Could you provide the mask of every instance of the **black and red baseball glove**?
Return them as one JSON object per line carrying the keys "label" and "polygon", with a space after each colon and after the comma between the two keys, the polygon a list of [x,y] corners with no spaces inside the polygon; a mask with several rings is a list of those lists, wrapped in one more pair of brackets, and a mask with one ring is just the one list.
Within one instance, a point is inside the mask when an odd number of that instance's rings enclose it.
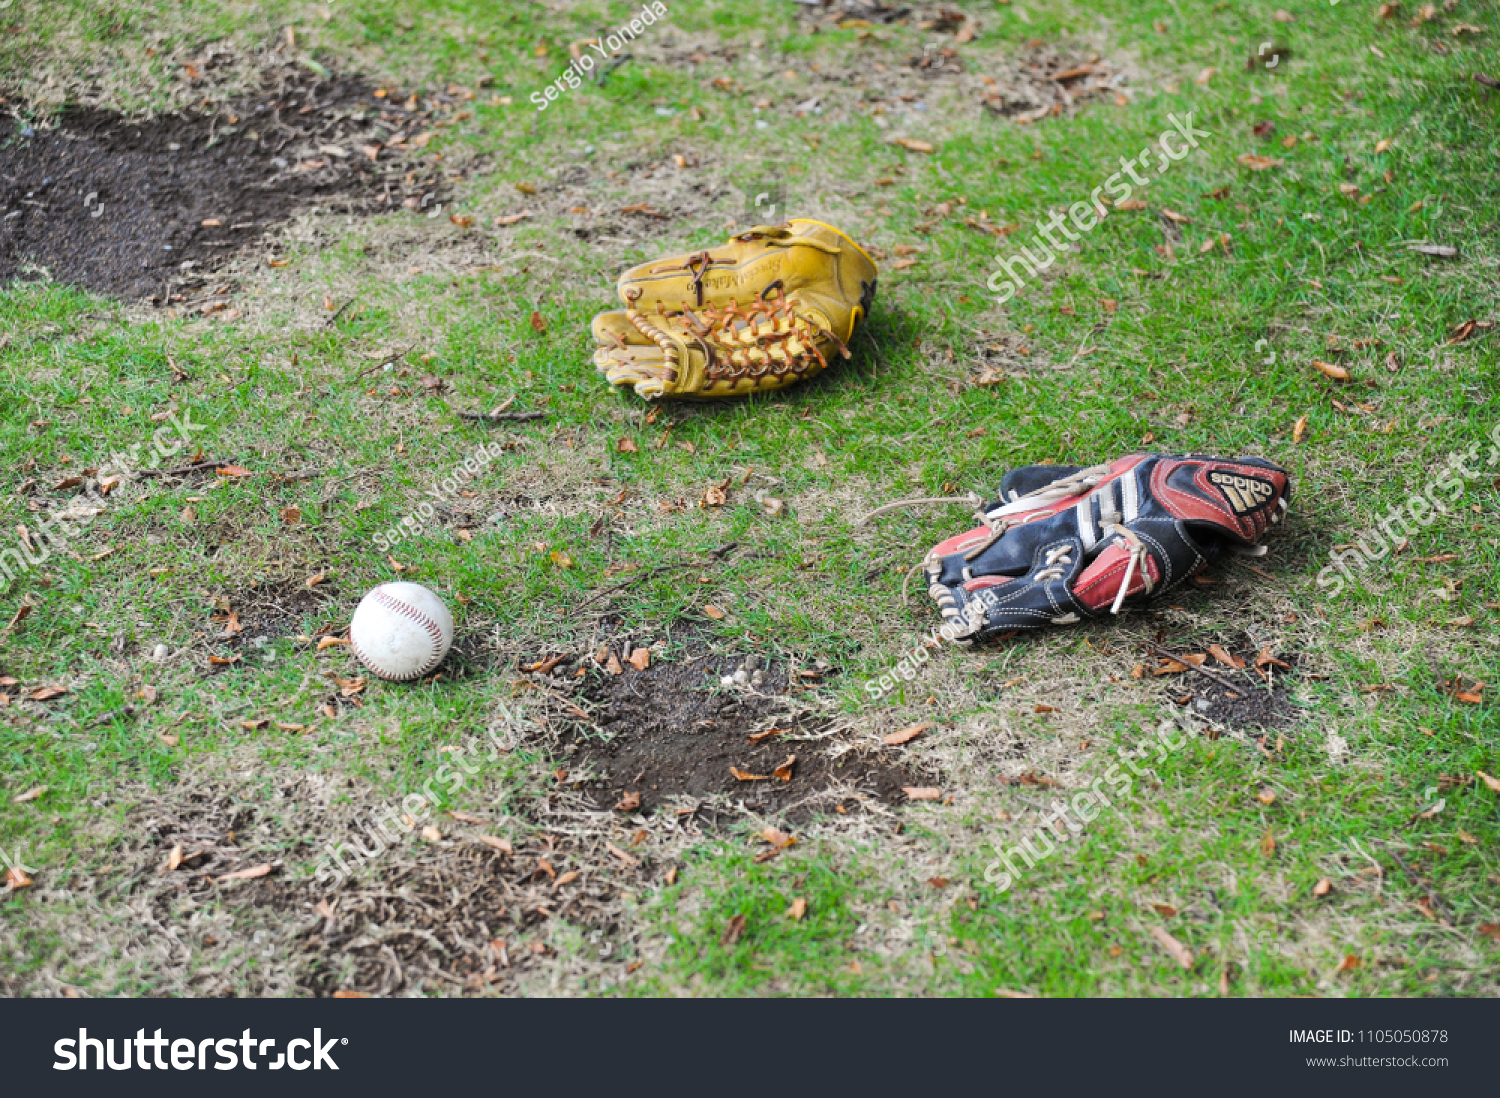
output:
{"label": "black and red baseball glove", "polygon": [[1067,624],[1118,613],[1123,606],[1141,604],[1183,582],[1228,550],[1258,557],[1267,550],[1256,542],[1287,513],[1291,479],[1286,471],[1265,459],[1133,454],[1108,464],[1089,467],[1036,465],[1011,470],[1002,480],[999,498],[976,513],[984,525],[935,545],[924,561],[930,592],[947,620],[944,632],[963,643],[988,639],[1004,632]]}

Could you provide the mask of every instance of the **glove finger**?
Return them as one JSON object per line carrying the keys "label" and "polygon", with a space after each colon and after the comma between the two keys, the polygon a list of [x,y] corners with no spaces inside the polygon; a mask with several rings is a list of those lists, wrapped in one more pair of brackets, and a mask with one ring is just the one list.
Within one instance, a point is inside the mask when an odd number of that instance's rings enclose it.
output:
{"label": "glove finger", "polygon": [[1029,465],[1010,470],[1002,479],[999,491],[999,503],[1009,502],[1017,497],[1030,494],[1060,479],[1065,478],[1083,470],[1087,466]]}
{"label": "glove finger", "polygon": [[591,326],[591,335],[600,348],[620,348],[628,346],[655,346],[654,342],[641,333],[629,319],[624,310],[613,310],[600,313],[594,317]]}
{"label": "glove finger", "polygon": [[610,383],[617,386],[632,386],[637,394],[648,399],[655,399],[672,393],[678,374],[666,364],[658,347],[651,346],[601,347],[594,353],[594,363]]}

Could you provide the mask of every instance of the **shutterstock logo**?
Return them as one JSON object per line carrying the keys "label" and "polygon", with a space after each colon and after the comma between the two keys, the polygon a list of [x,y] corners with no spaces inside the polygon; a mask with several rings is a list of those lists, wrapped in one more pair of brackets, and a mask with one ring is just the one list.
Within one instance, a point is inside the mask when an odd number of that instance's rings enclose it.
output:
{"label": "shutterstock logo", "polygon": [[320,1028],[314,1028],[312,1040],[297,1038],[287,1042],[286,1051],[269,1060],[277,1039],[254,1039],[249,1027],[237,1038],[192,1040],[164,1038],[159,1027],[149,1039],[142,1028],[134,1036],[121,1039],[121,1060],[116,1062],[114,1038],[89,1038],[87,1028],[79,1028],[78,1037],[60,1039],[53,1045],[57,1060],[52,1067],[58,1071],[89,1070],[91,1050],[95,1069],[121,1071],[136,1067],[143,1071],[172,1069],[177,1071],[208,1070],[210,1050],[216,1055],[213,1070],[230,1071],[242,1066],[248,1070],[290,1068],[295,1071],[328,1069],[340,1070],[330,1053],[336,1044],[348,1045],[348,1038],[331,1038],[324,1043]]}

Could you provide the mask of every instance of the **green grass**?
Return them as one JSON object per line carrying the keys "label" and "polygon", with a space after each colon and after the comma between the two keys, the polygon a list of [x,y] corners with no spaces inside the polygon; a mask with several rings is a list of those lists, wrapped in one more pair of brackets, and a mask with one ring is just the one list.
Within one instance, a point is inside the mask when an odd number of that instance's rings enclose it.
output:
{"label": "green grass", "polygon": [[[136,800],[209,774],[270,800],[274,776],[303,772],[355,783],[345,797],[395,797],[427,781],[456,732],[484,726],[510,694],[514,657],[584,645],[600,609],[652,628],[725,605],[724,639],[826,658],[844,670],[823,693],[861,735],[932,719],[940,726],[911,749],[943,765],[954,804],[911,804],[878,829],[822,819],[787,853],[758,865],[749,824],[686,850],[677,884],[644,889],[625,910],[643,966],[614,985],[626,993],[1213,994],[1227,965],[1233,994],[1495,994],[1500,965],[1480,926],[1497,922],[1497,797],[1480,782],[1445,790],[1443,812],[1417,820],[1440,776],[1500,772],[1496,465],[1453,509],[1333,600],[1315,582],[1334,545],[1350,542],[1500,421],[1495,328],[1447,344],[1464,320],[1496,321],[1496,126],[1500,97],[1469,78],[1500,69],[1493,8],[1470,1],[1422,26],[1374,19],[1374,4],[1294,4],[1289,25],[1221,3],[965,4],[982,31],[958,50],[971,75],[999,70],[1035,39],[1132,67],[1127,107],[1106,97],[1026,127],[979,111],[970,85],[932,80],[917,111],[876,95],[923,45],[951,37],[909,26],[807,31],[790,4],[679,4],[603,88],[585,85],[538,114],[526,100],[567,65],[567,44],[629,19],[630,4],[353,3],[234,6],[121,2],[11,8],[0,69],[36,99],[53,73],[63,93],[134,111],[182,104],[178,65],[213,40],[247,54],[296,24],[301,56],[409,90],[486,81],[469,121],[442,130],[428,152],[486,165],[454,198],[478,222],[332,219],[285,249],[287,269],[244,268],[234,321],[169,316],[41,283],[0,292],[0,549],[28,518],[22,482],[53,483],[147,437],[169,404],[208,424],[193,444],[258,475],[191,486],[128,485],[73,548],[0,590],[0,617],[34,609],[0,644],[0,673],[70,688],[60,700],[0,707],[0,847],[27,840],[39,887],[0,902],[0,962],[20,991],[55,973],[98,995],[156,987],[145,969],[69,962],[56,919],[119,919],[36,893],[123,879]],[[893,498],[989,491],[1017,463],[1103,460],[1144,446],[1169,452],[1264,453],[1294,471],[1293,517],[1257,576],[1227,566],[1219,586],[1170,597],[1182,609],[940,657],[878,707],[862,690],[936,623],[928,607],[899,601],[905,568],[965,519],[962,509],[894,514],[871,531],[853,520]],[[587,324],[625,265],[718,242],[747,207],[730,191],[779,174],[793,214],[815,209],[883,252],[880,296],[852,361],[783,395],[720,406],[664,406],[655,421],[591,370]],[[213,598],[326,574],[330,600],[287,632],[344,626],[361,591],[396,574],[371,543],[477,444],[504,436],[522,443],[488,467],[484,498],[555,497],[557,511],[521,509],[463,542],[435,535],[390,554],[450,600],[461,632],[500,661],[438,688],[371,685],[359,710],[317,713],[349,658],[284,637],[233,667],[210,666]],[[1004,728],[1029,744],[1025,768],[1087,785],[1106,746],[1156,726],[1171,706],[1128,673],[1157,627],[1207,643],[1243,633],[1301,653],[1303,719],[1271,758],[1233,739],[1195,739],[1084,834],[1001,894],[983,881],[992,846],[1031,833],[1042,788],[1004,785],[989,747]],[[1002,309],[983,289],[994,263],[1188,113],[1212,136],[1142,191],[1150,210],[1116,212]],[[646,579],[578,618],[564,612],[610,582],[610,565],[694,559],[733,540],[744,547],[718,567]],[[698,509],[705,487],[746,470],[774,477],[791,513],[770,519],[741,488],[721,510]],[[525,753],[502,775],[513,807],[541,799],[556,760]],[[492,430],[456,419],[451,410],[492,407],[510,395],[548,420]],[[575,237],[558,178],[566,167],[607,230],[601,243]],[[1011,380],[985,389],[964,381],[988,345],[1003,345]],[[265,832],[293,877],[312,873],[308,836]],[[1382,843],[1392,844],[1452,915],[1441,927]],[[1313,369],[1335,335],[1343,347],[1356,382],[1338,386]],[[1273,36],[1295,52],[1276,73],[1246,71],[1246,58]],[[1490,683],[1483,705],[1460,704],[1440,684],[1456,674]],[[668,221],[612,216],[663,187]],[[1198,957],[1185,973],[1149,934],[1162,925]],[[402,372],[359,376],[379,353],[412,345]],[[146,684],[162,694],[137,720],[108,719]],[[242,728],[257,716],[317,726],[307,737]],[[1161,208],[1190,218],[1167,261]],[[1001,240],[963,224],[981,213],[1022,230]],[[627,488],[612,541],[588,532]],[[688,155],[708,198],[671,173],[672,155]],[[668,63],[659,52],[667,35],[705,63]],[[331,328],[317,303],[363,295]],[[589,947],[560,928],[551,939],[563,960]],[[1089,700],[1051,718],[1032,711],[1062,696]],[[189,654],[161,667],[145,658],[157,642]],[[1418,255],[1415,241],[1455,245],[1457,259]],[[893,135],[932,141],[930,157],[890,145]],[[1284,161],[1260,173],[1236,163],[1247,152]],[[894,270],[896,244],[917,245],[916,266]],[[510,229],[493,219],[528,206],[540,212]],[[1329,761],[1328,732],[1348,741],[1348,761]],[[737,944],[719,944],[732,916],[747,918]],[[1484,36],[1453,36],[1456,22],[1485,24]],[[824,114],[792,112],[817,93]]]}

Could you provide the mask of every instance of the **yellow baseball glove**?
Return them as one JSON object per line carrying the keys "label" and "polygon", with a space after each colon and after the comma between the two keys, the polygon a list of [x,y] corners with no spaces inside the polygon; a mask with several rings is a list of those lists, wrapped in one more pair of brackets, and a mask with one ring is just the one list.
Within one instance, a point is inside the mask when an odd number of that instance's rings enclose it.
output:
{"label": "yellow baseball glove", "polygon": [[720,398],[780,389],[826,368],[832,354],[849,355],[848,343],[874,301],[877,270],[869,256],[845,234],[818,221],[794,220],[783,226],[758,226],[730,239],[724,247],[647,263],[627,271],[617,283],[625,308],[596,315],[591,328],[598,346],[593,361],[613,385],[631,385],[642,398]]}

